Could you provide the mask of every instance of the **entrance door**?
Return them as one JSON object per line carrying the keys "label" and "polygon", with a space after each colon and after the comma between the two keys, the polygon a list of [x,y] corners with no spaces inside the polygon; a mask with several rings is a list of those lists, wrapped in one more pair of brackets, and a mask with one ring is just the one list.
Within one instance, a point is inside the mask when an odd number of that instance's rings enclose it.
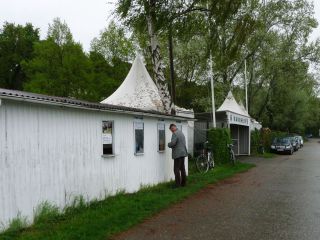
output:
{"label": "entrance door", "polygon": [[239,147],[240,145],[239,154],[242,155],[248,155],[249,153],[249,127],[245,126],[238,126],[239,128]]}
{"label": "entrance door", "polygon": [[239,130],[238,125],[231,124],[230,126],[230,130],[232,142],[234,146],[233,145],[233,150],[235,154],[235,155],[239,155]]}

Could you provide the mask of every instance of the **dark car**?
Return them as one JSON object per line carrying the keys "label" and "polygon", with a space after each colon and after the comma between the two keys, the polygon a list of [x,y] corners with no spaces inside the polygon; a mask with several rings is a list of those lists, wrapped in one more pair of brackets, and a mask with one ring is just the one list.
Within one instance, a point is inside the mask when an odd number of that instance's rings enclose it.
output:
{"label": "dark car", "polygon": [[294,151],[294,147],[293,147],[291,139],[288,137],[284,138],[275,138],[272,143],[271,147],[271,151],[281,153],[281,152],[286,153],[290,153],[288,154],[292,155]]}
{"label": "dark car", "polygon": [[313,134],[312,133],[308,133],[307,135],[306,133],[306,138],[312,138],[313,136]]}
{"label": "dark car", "polygon": [[298,151],[298,150],[300,147],[300,142],[297,137],[293,136],[289,136],[288,138],[289,138],[291,142],[294,149],[294,151]]}

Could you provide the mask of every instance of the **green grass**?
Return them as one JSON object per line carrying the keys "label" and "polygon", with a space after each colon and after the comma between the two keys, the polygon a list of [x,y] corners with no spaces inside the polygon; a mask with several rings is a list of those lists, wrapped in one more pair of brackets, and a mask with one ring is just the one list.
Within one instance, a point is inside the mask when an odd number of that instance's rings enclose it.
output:
{"label": "green grass", "polygon": [[26,217],[22,217],[20,213],[19,212],[18,216],[10,221],[8,229],[7,228],[6,232],[16,232],[27,227],[28,226],[28,222]]}
{"label": "green grass", "polygon": [[187,187],[176,189],[171,189],[172,183],[165,183],[150,187],[145,187],[138,192],[131,194],[120,193],[115,196],[109,197],[102,201],[94,201],[89,204],[75,204],[75,206],[67,208],[62,215],[57,212],[56,208],[46,203],[39,211],[38,218],[35,224],[30,227],[21,229],[12,229],[0,235],[0,240],[19,239],[27,240],[36,239],[46,240],[49,239],[60,240],[73,239],[77,240],[88,239],[107,239],[113,235],[128,229],[175,203],[179,202],[203,188],[207,185],[229,177],[237,173],[246,171],[255,165],[251,164],[239,163],[234,166],[226,165],[217,167],[213,170],[205,174],[196,173],[191,163],[191,170],[188,179]]}
{"label": "green grass", "polygon": [[277,156],[277,154],[268,152],[263,152],[265,153],[261,154],[260,153],[256,155],[257,157],[268,158],[273,158]]}

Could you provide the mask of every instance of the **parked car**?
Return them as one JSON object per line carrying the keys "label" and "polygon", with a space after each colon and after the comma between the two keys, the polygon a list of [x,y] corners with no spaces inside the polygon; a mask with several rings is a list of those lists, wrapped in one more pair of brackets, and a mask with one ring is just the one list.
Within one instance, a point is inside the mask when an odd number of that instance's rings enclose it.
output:
{"label": "parked car", "polygon": [[298,139],[297,138],[293,136],[289,136],[288,138],[289,138],[291,142],[294,149],[294,151],[298,151],[299,147],[300,149],[300,144]]}
{"label": "parked car", "polygon": [[306,138],[312,138],[313,136],[313,134],[312,133],[308,133],[307,135],[306,133]]}
{"label": "parked car", "polygon": [[298,139],[300,143],[300,148],[303,147],[304,143],[303,137],[301,136],[296,136]]}
{"label": "parked car", "polygon": [[293,147],[291,139],[288,137],[284,137],[286,138],[275,138],[272,143],[271,147],[271,151],[273,152],[277,152],[281,153],[282,152],[287,153],[291,155],[292,155],[294,151],[294,147]]}

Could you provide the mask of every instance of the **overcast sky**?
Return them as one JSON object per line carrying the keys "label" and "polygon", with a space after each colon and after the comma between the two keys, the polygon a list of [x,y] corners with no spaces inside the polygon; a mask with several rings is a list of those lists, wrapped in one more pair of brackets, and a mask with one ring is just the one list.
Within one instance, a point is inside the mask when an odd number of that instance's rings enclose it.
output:
{"label": "overcast sky", "polygon": [[[41,37],[44,38],[47,32],[48,24],[52,22],[53,18],[59,17],[67,23],[71,30],[75,40],[81,43],[85,50],[89,50],[91,41],[94,37],[98,36],[101,30],[106,27],[111,18],[112,11],[114,10],[114,3],[116,0],[53,0],[0,0],[0,22],[1,27],[5,21],[9,22],[13,22],[17,24],[24,24],[28,21],[40,29]],[[314,1],[317,20],[320,22],[320,0]],[[320,37],[320,26],[312,35],[313,39]]]}

